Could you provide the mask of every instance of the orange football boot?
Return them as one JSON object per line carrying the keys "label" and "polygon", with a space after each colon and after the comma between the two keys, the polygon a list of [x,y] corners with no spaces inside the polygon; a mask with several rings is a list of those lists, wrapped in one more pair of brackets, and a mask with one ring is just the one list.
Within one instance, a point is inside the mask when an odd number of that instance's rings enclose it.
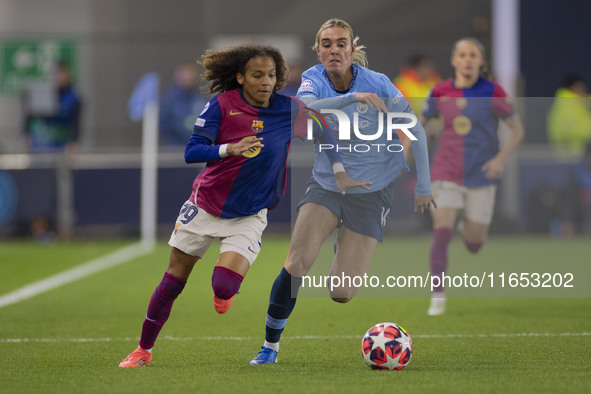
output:
{"label": "orange football boot", "polygon": [[214,295],[213,300],[214,307],[217,312],[221,314],[222,314],[226,313],[229,309],[232,303],[234,297],[229,298],[231,299],[226,300],[219,298],[218,297]]}
{"label": "orange football boot", "polygon": [[152,357],[152,353],[145,350],[139,347],[128,355],[119,365],[119,367],[124,368],[141,367],[149,364]]}

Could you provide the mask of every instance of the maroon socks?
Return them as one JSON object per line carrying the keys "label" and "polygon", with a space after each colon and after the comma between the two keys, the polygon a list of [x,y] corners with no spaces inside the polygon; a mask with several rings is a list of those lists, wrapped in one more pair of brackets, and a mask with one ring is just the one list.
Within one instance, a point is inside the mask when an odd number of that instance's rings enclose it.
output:
{"label": "maroon socks", "polygon": [[174,301],[182,291],[187,282],[177,278],[172,275],[165,273],[162,280],[152,295],[148,308],[145,321],[144,320],[139,346],[147,350],[152,348],[157,337],[162,327],[169,317],[172,307]]}
{"label": "maroon socks", "polygon": [[[164,324],[168,319],[170,315],[173,303],[185,286],[186,282],[167,273],[165,273],[163,278],[151,297],[146,316],[142,329],[141,338],[139,344],[140,347],[147,350],[152,348],[158,335]],[[213,272],[212,281],[212,286],[215,294],[218,298],[226,300],[232,298],[238,291],[242,282],[243,277],[233,271],[223,267],[215,267]]]}
{"label": "maroon socks", "polygon": [[[432,245],[430,252],[430,267],[432,276],[437,276],[441,278],[441,274],[446,271],[448,262],[447,257],[448,246],[452,237],[453,233],[451,229],[444,228],[434,229]],[[439,292],[443,291],[443,287],[441,285],[434,288],[434,291]]]}

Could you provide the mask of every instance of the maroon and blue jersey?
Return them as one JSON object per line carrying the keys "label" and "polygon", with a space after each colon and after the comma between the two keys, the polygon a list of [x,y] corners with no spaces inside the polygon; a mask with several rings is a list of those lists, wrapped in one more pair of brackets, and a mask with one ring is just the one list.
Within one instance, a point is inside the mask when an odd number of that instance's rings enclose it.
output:
{"label": "maroon and blue jersey", "polygon": [[435,85],[424,106],[423,113],[424,118],[433,118],[442,117],[444,124],[438,148],[434,156],[431,168],[431,181],[444,180],[467,186],[482,186],[496,183],[499,181],[487,179],[481,167],[498,153],[499,149],[498,131],[498,121],[513,114],[514,110],[512,102],[499,84],[480,77],[472,87],[466,88],[455,88],[452,78]]}
{"label": "maroon and blue jersey", "polygon": [[[284,195],[286,184],[286,162],[294,124],[305,124],[306,120],[304,103],[279,94],[272,94],[269,107],[255,107],[247,103],[243,97],[241,88],[216,95],[207,105],[197,119],[193,135],[204,137],[213,145],[236,143],[247,137],[254,136],[262,138],[264,147],[251,149],[238,156],[228,156],[221,159],[208,161],[206,167],[195,179],[190,200],[208,213],[223,218],[233,218],[253,215],[265,208],[273,208]],[[296,135],[303,138],[306,131],[304,127],[295,127]]]}

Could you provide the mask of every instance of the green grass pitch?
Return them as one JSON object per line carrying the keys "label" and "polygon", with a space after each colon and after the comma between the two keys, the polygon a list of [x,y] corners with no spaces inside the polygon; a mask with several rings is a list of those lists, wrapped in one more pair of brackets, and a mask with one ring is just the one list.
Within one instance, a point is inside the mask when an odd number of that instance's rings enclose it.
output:
{"label": "green grass pitch", "polygon": [[[0,393],[141,393],[152,392],[183,393],[263,393],[464,392],[535,392],[591,392],[591,301],[587,298],[450,298],[445,316],[427,317],[428,298],[359,297],[344,305],[325,298],[301,297],[283,336],[278,365],[248,366],[263,341],[265,316],[270,288],[283,263],[288,246],[287,236],[265,235],[262,250],[227,315],[218,315],[212,307],[211,272],[218,254],[217,245],[198,263],[156,344],[152,363],[145,368],[121,369],[116,366],[136,346],[149,298],[167,266],[169,247],[162,242],[154,252],[23,301],[0,308]],[[457,236],[450,247],[450,267],[458,273],[475,267],[497,272],[507,265],[529,262],[535,267],[560,267],[564,261],[577,259],[589,265],[590,239],[552,240],[546,237],[491,238],[478,256],[468,255]],[[0,243],[0,297],[23,286],[123,247],[126,242],[78,242],[69,244],[49,245],[7,241]],[[408,329],[415,345],[412,360],[403,371],[371,371],[363,362],[360,351],[361,336],[373,323],[393,321]],[[373,259],[379,269],[386,260],[393,271],[402,272],[412,263],[427,271],[429,238],[390,238],[379,246]],[[577,286],[589,286],[589,270],[575,277]],[[319,259],[329,261],[332,247],[328,244]],[[319,265],[317,271],[320,275],[325,266]]]}

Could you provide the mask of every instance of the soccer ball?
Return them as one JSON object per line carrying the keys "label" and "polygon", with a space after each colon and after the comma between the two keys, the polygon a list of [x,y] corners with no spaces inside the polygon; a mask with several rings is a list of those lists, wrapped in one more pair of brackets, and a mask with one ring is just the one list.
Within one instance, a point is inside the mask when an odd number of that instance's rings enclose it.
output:
{"label": "soccer ball", "polygon": [[403,369],[410,361],[412,354],[412,341],[410,336],[404,328],[394,323],[386,322],[377,324],[369,329],[363,337],[361,345],[361,350],[365,363],[373,369],[396,370]]}

